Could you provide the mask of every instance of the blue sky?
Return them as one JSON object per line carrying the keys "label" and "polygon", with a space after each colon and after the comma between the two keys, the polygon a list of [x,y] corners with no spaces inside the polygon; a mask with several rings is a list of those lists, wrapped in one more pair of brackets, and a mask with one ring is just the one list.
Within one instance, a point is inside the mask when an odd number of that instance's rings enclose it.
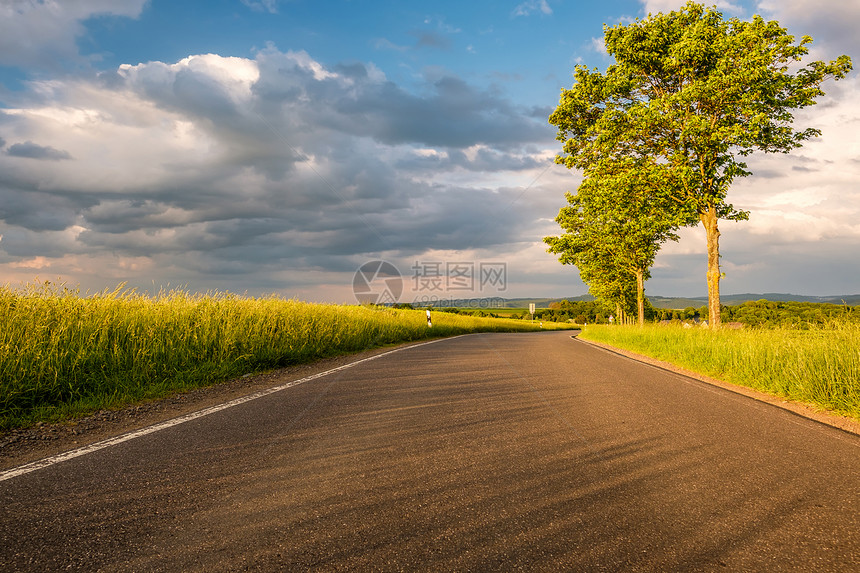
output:
{"label": "blue sky", "polygon": [[[100,290],[123,282],[146,291],[161,286],[293,296],[309,300],[352,302],[355,270],[368,260],[388,260],[404,274],[404,301],[423,296],[574,296],[587,292],[575,268],[561,265],[545,251],[541,237],[559,232],[553,219],[581,176],[551,163],[560,146],[546,120],[577,63],[603,69],[611,62],[601,48],[602,27],[682,5],[676,0],[616,0],[597,3],[571,0],[437,2],[269,0],[218,0],[198,2],[94,0],[60,1],[0,0],[0,276],[5,283],[60,279],[85,290]],[[753,176],[735,184],[729,199],[752,213],[750,222],[722,224],[723,293],[780,292],[819,295],[860,293],[860,146],[855,135],[860,114],[860,87],[855,76],[828,86],[821,104],[797,114],[798,124],[821,128],[824,136],[789,155],[752,157]],[[811,59],[860,54],[852,25],[860,20],[860,1],[740,0],[717,3],[726,15],[747,18],[757,12],[815,40]],[[689,229],[661,251],[646,290],[659,295],[704,295],[705,241],[700,229]],[[481,264],[493,269],[506,268],[505,282],[480,285]],[[454,280],[448,271],[472,268],[474,281]],[[445,273],[437,282],[426,280],[429,272]]]}

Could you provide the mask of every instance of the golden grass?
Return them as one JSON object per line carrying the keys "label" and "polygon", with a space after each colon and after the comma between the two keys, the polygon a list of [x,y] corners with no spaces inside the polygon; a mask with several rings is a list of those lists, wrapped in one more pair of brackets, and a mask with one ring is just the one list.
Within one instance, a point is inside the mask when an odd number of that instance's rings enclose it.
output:
{"label": "golden grass", "polygon": [[[53,421],[166,395],[255,372],[400,342],[482,331],[510,331],[539,330],[538,325],[523,321],[433,313],[433,327],[428,329],[424,311],[308,303],[276,297],[252,298],[223,293],[191,294],[177,289],[151,297],[120,288],[85,297],[62,285],[41,282],[18,289],[0,287],[0,430],[29,425],[38,421]],[[567,327],[545,323],[544,328]]]}
{"label": "golden grass", "polygon": [[580,338],[600,342],[666,361],[699,373],[796,401],[812,403],[824,409],[860,419],[860,323],[834,323],[826,327],[813,327],[808,330],[781,328],[728,330],[722,329],[715,332],[704,328],[684,328],[677,326],[650,325],[643,328],[630,327],[588,326]]}

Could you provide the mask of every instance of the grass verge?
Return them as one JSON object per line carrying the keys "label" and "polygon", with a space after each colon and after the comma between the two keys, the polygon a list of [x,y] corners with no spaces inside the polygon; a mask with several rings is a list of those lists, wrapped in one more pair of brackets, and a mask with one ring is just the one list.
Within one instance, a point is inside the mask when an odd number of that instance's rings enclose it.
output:
{"label": "grass verge", "polygon": [[752,329],[711,331],[707,329],[652,325],[643,328],[633,327],[588,326],[579,337],[585,340],[599,342],[661,360],[701,374],[796,401],[810,403],[824,409],[860,420],[860,324],[838,324],[807,330],[783,329]]}
{"label": "grass verge", "polygon": [[[202,295],[173,291],[149,297],[119,288],[83,298],[77,291],[46,283],[20,289],[0,288],[0,431],[45,422],[55,422],[220,382],[246,374],[396,343],[475,332],[505,332],[539,330],[539,325],[525,321],[471,317],[433,312],[433,328],[428,328],[424,311],[307,303],[275,297],[252,298],[216,293]],[[568,327],[544,322],[544,329]]]}

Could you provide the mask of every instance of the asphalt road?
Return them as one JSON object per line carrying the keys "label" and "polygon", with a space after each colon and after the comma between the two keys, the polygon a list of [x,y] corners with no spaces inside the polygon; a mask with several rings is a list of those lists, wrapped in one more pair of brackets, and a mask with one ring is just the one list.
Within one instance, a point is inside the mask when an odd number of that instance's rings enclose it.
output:
{"label": "asphalt road", "polygon": [[0,482],[0,571],[296,571],[300,570],[411,571],[860,571],[860,438],[743,396],[630,360],[570,338],[569,332],[471,335],[414,347],[191,421]]}

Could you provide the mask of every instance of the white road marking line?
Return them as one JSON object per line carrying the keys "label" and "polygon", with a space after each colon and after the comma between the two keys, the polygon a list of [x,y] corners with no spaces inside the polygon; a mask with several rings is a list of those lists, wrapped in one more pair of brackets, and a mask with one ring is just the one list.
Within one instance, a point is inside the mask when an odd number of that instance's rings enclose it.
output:
{"label": "white road marking line", "polygon": [[0,482],[41,469],[115,445],[147,435],[251,401],[289,388],[351,368],[360,364],[390,355],[397,352],[463,336],[458,336],[436,339],[408,346],[398,348],[315,374],[254,393],[214,406],[175,418],[150,426],[98,442],[73,450],[0,472]]}
{"label": "white road marking line", "polygon": [[[686,385],[730,399],[749,408],[774,407],[789,415],[785,420],[793,424],[825,433],[841,441],[860,448],[860,443],[854,438],[859,434],[827,420],[810,416],[806,412],[791,408],[792,401],[788,398],[766,392],[755,388],[717,379],[721,383],[715,383],[708,380],[710,377],[668,362],[667,365],[681,368],[680,372],[658,363],[652,363],[636,357],[637,353],[628,350],[632,355],[625,354],[616,349],[576,338],[577,341],[593,347],[673,376]],[[649,359],[658,360],[644,355],[637,355]],[[837,429],[837,434],[831,431]]]}

